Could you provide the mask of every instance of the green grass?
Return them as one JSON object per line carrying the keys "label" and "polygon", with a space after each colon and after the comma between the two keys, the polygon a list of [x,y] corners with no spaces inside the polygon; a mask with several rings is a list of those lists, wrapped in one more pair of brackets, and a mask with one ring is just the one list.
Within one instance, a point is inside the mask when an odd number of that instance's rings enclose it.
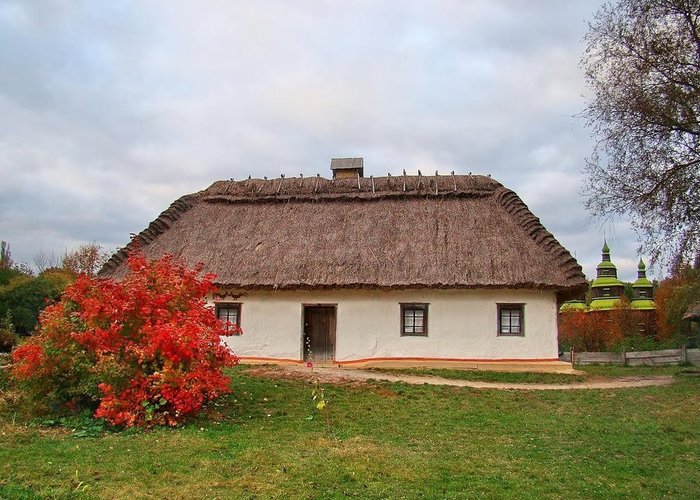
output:
{"label": "green grass", "polygon": [[649,376],[672,375],[677,375],[686,371],[693,371],[699,369],[696,367],[667,366],[637,366],[607,365],[588,365],[584,366],[577,366],[576,369],[585,371],[589,375],[594,376],[610,377],[633,376]]}
{"label": "green grass", "polygon": [[314,408],[309,382],[255,378],[243,367],[232,372],[235,394],[221,401],[207,416],[178,429],[112,433],[77,439],[69,429],[40,427],[25,420],[12,421],[14,413],[9,406],[0,411],[0,498],[346,498],[457,498],[483,496],[489,498],[656,498],[664,496],[695,498],[700,490],[700,377],[679,377],[673,386],[601,391],[501,391],[377,382],[361,385],[325,385],[329,406],[321,416]]}
{"label": "green grass", "polygon": [[499,372],[480,370],[444,369],[420,368],[392,369],[382,369],[372,369],[371,371],[396,375],[425,376],[439,377],[449,379],[490,382],[513,383],[539,383],[556,384],[581,382],[586,380],[585,376],[570,374],[544,373],[520,372]]}
{"label": "green grass", "polygon": [[624,376],[653,375],[674,375],[683,370],[681,367],[674,366],[664,367],[628,367],[609,365],[590,365],[575,367],[581,374],[542,373],[528,372],[503,372],[466,369],[418,368],[393,369],[379,368],[370,369],[370,371],[395,375],[424,376],[430,376],[451,379],[488,382],[511,383],[556,384],[580,383],[595,378],[614,378]]}

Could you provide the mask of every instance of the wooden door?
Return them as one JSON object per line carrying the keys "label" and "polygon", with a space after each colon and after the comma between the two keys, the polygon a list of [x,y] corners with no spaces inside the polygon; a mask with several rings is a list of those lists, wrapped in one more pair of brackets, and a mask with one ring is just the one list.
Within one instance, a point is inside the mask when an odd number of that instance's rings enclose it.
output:
{"label": "wooden door", "polygon": [[317,363],[328,363],[334,361],[335,349],[335,334],[336,312],[335,306],[304,306],[304,360],[308,361],[310,359]]}

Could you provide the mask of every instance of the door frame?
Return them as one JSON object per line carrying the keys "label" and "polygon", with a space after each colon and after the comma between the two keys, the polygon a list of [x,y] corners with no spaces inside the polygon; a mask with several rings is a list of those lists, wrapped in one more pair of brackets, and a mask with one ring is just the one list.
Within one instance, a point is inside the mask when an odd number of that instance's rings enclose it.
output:
{"label": "door frame", "polygon": [[332,348],[331,359],[324,362],[331,363],[335,362],[337,341],[336,343],[337,312],[338,303],[303,303],[301,309],[301,331],[300,340],[301,360],[306,362],[307,356],[307,349],[305,343],[306,338],[305,325],[306,313],[307,309],[311,309],[315,308],[331,310],[330,330],[328,333]]}

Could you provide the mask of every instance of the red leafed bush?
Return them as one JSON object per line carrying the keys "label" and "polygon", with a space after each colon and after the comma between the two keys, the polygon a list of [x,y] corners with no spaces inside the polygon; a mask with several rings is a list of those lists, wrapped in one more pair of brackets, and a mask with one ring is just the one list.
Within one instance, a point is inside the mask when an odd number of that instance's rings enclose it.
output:
{"label": "red leafed bush", "polygon": [[607,322],[602,320],[595,314],[588,313],[584,311],[566,311],[559,314],[559,336],[560,344],[566,346],[566,348],[573,348],[577,351],[596,351],[605,350],[607,329]]}
{"label": "red leafed bush", "polygon": [[35,400],[47,402],[51,408],[93,408],[95,416],[118,426],[175,425],[200,410],[204,404],[229,391],[229,380],[221,370],[239,362],[220,341],[222,336],[229,335],[205,303],[205,298],[213,289],[213,275],[201,275],[201,265],[190,271],[169,256],[149,262],[138,252],[128,258],[129,272],[122,281],[92,278],[82,275],[65,290],[60,302],[49,306],[41,313],[39,331],[13,353],[13,376]]}

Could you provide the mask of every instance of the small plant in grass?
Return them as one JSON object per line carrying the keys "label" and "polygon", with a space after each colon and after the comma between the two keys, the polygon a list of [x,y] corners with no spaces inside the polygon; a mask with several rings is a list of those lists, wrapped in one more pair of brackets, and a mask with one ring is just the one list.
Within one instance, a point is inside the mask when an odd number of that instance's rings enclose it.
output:
{"label": "small plant in grass", "polygon": [[315,369],[313,358],[313,352],[311,348],[309,339],[306,340],[307,360],[306,366],[311,370],[313,387],[312,392],[312,400],[315,404],[318,411],[323,412],[327,405],[324,388],[321,386],[318,375]]}
{"label": "small plant in grass", "polygon": [[102,418],[112,425],[124,427],[162,425],[176,425],[196,413],[208,402],[229,391],[229,379],[221,369],[238,361],[221,342],[221,337],[229,334],[207,306],[204,299],[213,289],[213,275],[201,275],[201,265],[191,271],[168,256],[149,263],[139,252],[130,254],[127,263],[130,271],[120,282],[82,275],[66,289],[60,301],[46,308],[41,314],[39,331],[14,352],[12,373],[21,388],[36,401],[44,402],[54,412],[91,409],[95,418]]}

